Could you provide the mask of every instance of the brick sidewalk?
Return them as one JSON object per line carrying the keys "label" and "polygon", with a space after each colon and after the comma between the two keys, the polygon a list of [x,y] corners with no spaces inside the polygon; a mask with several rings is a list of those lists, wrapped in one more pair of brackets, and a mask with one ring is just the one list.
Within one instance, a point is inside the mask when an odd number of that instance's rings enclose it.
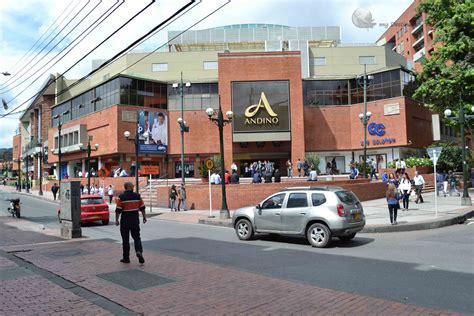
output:
{"label": "brick sidewalk", "polygon": [[[10,252],[15,251],[15,258],[32,264],[112,302],[119,304],[129,310],[147,315],[161,314],[176,315],[212,315],[235,314],[258,315],[264,314],[281,315],[295,314],[308,315],[374,315],[378,314],[417,315],[425,314],[436,315],[449,315],[449,312],[341,292],[231,269],[206,263],[196,262],[154,252],[145,252],[147,263],[143,266],[139,265],[134,257],[131,264],[122,264],[117,261],[121,256],[121,245],[100,240],[96,241],[73,240],[72,241],[26,245],[5,246],[1,249]],[[36,276],[31,276],[9,281],[0,281],[0,299],[3,306],[9,309],[0,313],[17,314],[56,312],[65,304],[68,312],[81,314],[86,311],[90,314],[98,314],[107,312],[87,301],[70,293],[66,290]],[[147,273],[153,277],[165,278],[171,283],[161,284],[138,290],[129,289],[97,275],[108,273],[121,272],[119,279],[135,273]],[[9,302],[18,290],[22,297],[16,302]],[[0,267],[12,265],[2,260]],[[46,288],[51,290],[44,294]],[[51,254],[62,254],[56,257]]]}

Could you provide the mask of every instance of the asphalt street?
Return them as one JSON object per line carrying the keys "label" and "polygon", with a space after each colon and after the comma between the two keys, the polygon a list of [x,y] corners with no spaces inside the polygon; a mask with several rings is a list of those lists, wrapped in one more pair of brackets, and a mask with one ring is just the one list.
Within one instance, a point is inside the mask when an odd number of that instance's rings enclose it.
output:
{"label": "asphalt street", "polygon": [[[433,230],[399,233],[373,234],[360,234],[351,242],[333,241],[328,249],[312,249],[303,238],[261,235],[257,240],[243,242],[238,240],[233,230],[229,228],[164,221],[155,216],[142,226],[142,234],[145,252],[153,251],[200,262],[205,262],[271,277],[295,281],[326,288],[423,306],[447,309],[470,314],[474,313],[474,233],[474,225],[459,225]],[[22,196],[22,215],[28,220],[49,229],[60,229],[56,218],[57,204],[32,198]],[[120,234],[112,219],[110,226],[104,226],[92,224],[83,228],[83,236],[108,239],[120,243]],[[0,191],[0,215],[6,215],[7,202],[3,201],[7,194]]]}

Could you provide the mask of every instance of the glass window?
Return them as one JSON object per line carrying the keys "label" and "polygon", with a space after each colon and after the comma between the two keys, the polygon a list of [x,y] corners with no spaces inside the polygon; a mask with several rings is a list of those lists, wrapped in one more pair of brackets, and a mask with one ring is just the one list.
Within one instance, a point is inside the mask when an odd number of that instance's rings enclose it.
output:
{"label": "glass window", "polygon": [[291,193],[288,200],[287,204],[287,208],[307,207],[308,206],[307,195],[306,193]]}
{"label": "glass window", "polygon": [[204,61],[203,64],[203,69],[206,70],[214,70],[218,69],[218,62],[216,61]]}
{"label": "glass window", "polygon": [[153,63],[152,66],[152,71],[155,72],[161,72],[168,71],[168,63]]}
{"label": "glass window", "polygon": [[325,195],[321,193],[312,193],[311,195],[312,201],[312,205],[314,206],[318,206],[324,204],[326,201]]}
{"label": "glass window", "polygon": [[281,193],[271,197],[262,203],[262,209],[277,209],[282,208],[282,205],[286,194],[285,193]]}
{"label": "glass window", "polygon": [[326,57],[315,57],[310,59],[310,63],[314,66],[322,66],[326,65]]}
{"label": "glass window", "polygon": [[104,204],[104,200],[101,198],[82,198],[81,201],[81,205],[91,205]]}
{"label": "glass window", "polygon": [[348,191],[337,191],[336,194],[340,201],[346,204],[355,204],[359,201],[355,195],[352,192]]}
{"label": "glass window", "polygon": [[376,64],[375,56],[359,56],[359,64],[363,65],[364,64],[370,65],[372,64]]}

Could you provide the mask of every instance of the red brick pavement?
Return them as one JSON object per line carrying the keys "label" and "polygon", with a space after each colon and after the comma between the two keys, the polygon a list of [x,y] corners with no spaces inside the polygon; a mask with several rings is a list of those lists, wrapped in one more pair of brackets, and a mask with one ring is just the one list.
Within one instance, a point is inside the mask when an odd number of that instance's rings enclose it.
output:
{"label": "red brick pavement", "polygon": [[[0,315],[38,315],[66,313],[72,315],[111,315],[111,313],[76,295],[70,291],[59,286],[38,275],[32,274],[9,280],[0,280]],[[0,273],[2,273],[2,269],[18,267],[18,265],[6,258],[0,257]]]}
{"label": "red brick pavement", "polygon": [[[237,314],[250,315],[286,315],[290,314],[307,315],[446,315],[455,315],[447,311],[438,310],[326,289],[295,282],[272,278],[206,263],[196,262],[154,252],[146,252],[146,265],[140,267],[135,260],[130,265],[120,264],[121,245],[100,241],[70,242],[33,245],[28,245],[29,252],[20,252],[15,255],[38,266],[122,305],[131,310],[148,315],[163,314],[168,315],[229,315]],[[125,271],[131,269],[137,269],[174,279],[176,282],[137,291],[130,290],[97,277],[98,273]],[[72,248],[84,250],[92,254],[54,259],[44,256],[46,252],[63,250]],[[7,251],[24,249],[25,245],[4,247]],[[97,308],[81,301],[80,309]],[[64,299],[72,304],[79,304],[71,296]],[[55,294],[64,291],[53,287]],[[40,299],[30,295],[35,301]],[[3,302],[7,297],[0,296]]]}

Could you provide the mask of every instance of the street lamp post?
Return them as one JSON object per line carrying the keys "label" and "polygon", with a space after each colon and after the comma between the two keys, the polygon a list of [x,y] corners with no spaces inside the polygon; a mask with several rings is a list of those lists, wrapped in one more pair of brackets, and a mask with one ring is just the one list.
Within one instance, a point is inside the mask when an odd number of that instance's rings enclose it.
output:
{"label": "street lamp post", "polygon": [[182,184],[185,184],[184,165],[184,133],[189,132],[189,127],[184,119],[184,93],[185,88],[190,88],[192,83],[188,82],[184,83],[183,80],[183,74],[181,71],[181,78],[180,83],[175,83],[171,86],[177,91],[180,96],[181,100],[181,116],[177,120],[180,127],[181,137],[181,180]]}
{"label": "street lamp post", "polygon": [[[137,122],[136,129],[136,133],[134,139],[130,139],[131,132],[127,131],[124,132],[124,136],[127,140],[132,141],[134,142],[135,148],[136,165],[135,178],[136,193],[139,193],[139,179],[138,175],[139,167],[139,137],[138,124]],[[142,135],[146,138],[148,137],[148,133],[146,132]]]}
{"label": "street lamp post", "polygon": [[[87,155],[86,165],[87,167],[87,192],[90,193],[90,183],[91,169],[90,167],[91,153],[92,150],[90,142],[92,138],[91,135],[88,140],[87,149],[86,147]],[[99,147],[99,144],[96,143],[94,146],[94,151],[97,151]],[[78,147],[82,150],[83,149],[83,145],[81,142]]]}
{"label": "street lamp post", "polygon": [[[65,115],[69,114],[69,112],[71,111],[67,110],[62,113],[54,116],[53,115],[53,119],[58,119],[58,160],[59,168],[57,169],[58,175],[59,189],[61,186],[61,157],[61,135],[62,121],[62,117]],[[54,149],[52,149],[52,152],[54,152]]]}
{"label": "street lamp post", "polygon": [[367,178],[367,124],[370,119],[371,113],[367,111],[367,89],[368,85],[373,78],[373,75],[367,75],[366,69],[366,65],[364,62],[364,72],[363,76],[357,76],[358,82],[362,81],[363,87],[363,94],[364,112],[359,115],[359,119],[360,118],[364,128],[364,140],[363,161],[363,172],[364,178]]}
{"label": "street lamp post", "polygon": [[231,124],[233,116],[233,111],[227,111],[226,114],[227,119],[225,119],[222,110],[220,100],[220,95],[219,97],[219,108],[216,117],[214,109],[210,108],[207,108],[206,111],[210,121],[214,123],[218,126],[219,132],[220,151],[221,161],[221,177],[222,199],[222,203],[220,213],[220,219],[229,219],[230,217],[229,209],[228,209],[226,197],[225,174],[224,148],[223,127],[227,124]]}
{"label": "street lamp post", "polygon": [[21,192],[21,165],[22,157],[20,154],[18,161],[17,159],[18,167],[18,191]]}
{"label": "street lamp post", "polygon": [[29,156],[27,155],[24,156],[25,160],[26,176],[26,184],[25,189],[26,187],[26,193],[30,193],[29,186],[29,173],[28,168],[29,160]]}
{"label": "street lamp post", "polygon": [[[474,115],[465,115],[463,103],[460,101],[459,117],[451,117],[452,113],[451,109],[446,109],[444,112],[445,117],[453,121],[458,123],[460,126],[461,141],[462,151],[462,158],[463,180],[463,195],[461,199],[461,205],[468,206],[472,205],[472,202],[468,192],[468,178],[466,152],[465,127],[464,125],[471,119],[474,119]],[[472,106],[471,110],[474,114],[474,106]]]}

